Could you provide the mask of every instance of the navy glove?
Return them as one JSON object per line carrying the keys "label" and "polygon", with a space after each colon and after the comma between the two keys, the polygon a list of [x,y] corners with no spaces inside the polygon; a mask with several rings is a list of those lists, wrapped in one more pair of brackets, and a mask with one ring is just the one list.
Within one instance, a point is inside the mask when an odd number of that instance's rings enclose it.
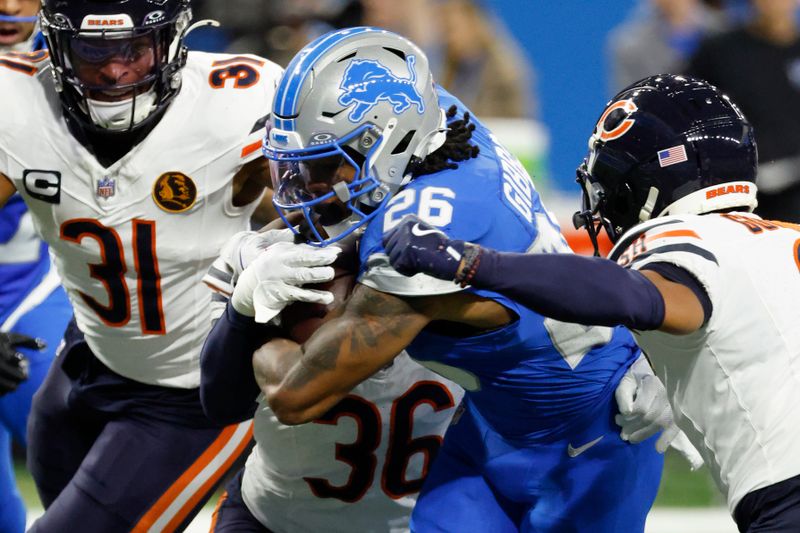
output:
{"label": "navy glove", "polygon": [[469,283],[479,263],[482,248],[474,244],[459,240],[450,239],[444,232],[424,222],[415,215],[406,215],[395,228],[383,235],[383,243],[393,268],[408,277],[421,272],[443,280],[450,280],[465,286]]}
{"label": "navy glove", "polygon": [[17,351],[18,348],[27,348],[41,350],[46,346],[43,341],[19,334],[15,333],[4,333],[0,332],[0,396],[14,390],[24,381],[28,378],[28,360],[24,355]]}

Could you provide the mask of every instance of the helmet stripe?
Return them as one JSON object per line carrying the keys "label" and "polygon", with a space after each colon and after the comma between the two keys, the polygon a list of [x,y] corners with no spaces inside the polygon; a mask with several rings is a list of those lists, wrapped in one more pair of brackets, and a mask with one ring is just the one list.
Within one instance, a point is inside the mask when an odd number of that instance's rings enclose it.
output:
{"label": "helmet stripe", "polygon": [[329,50],[342,41],[352,36],[364,33],[382,31],[371,27],[361,27],[363,28],[346,29],[323,36],[306,46],[302,51],[298,53],[288,66],[279,86],[275,98],[274,113],[276,117],[276,126],[280,129],[294,131],[294,120],[280,119],[276,116],[291,116],[295,114],[303,84],[318,59]]}

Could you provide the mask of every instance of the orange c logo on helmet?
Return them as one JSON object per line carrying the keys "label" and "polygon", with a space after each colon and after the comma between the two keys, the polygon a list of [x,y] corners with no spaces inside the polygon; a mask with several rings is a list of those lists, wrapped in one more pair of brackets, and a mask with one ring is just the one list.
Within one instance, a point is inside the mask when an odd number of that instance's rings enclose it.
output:
{"label": "orange c logo on helmet", "polygon": [[608,141],[616,139],[624,135],[635,123],[635,119],[626,118],[620,122],[610,131],[605,129],[605,122],[608,116],[614,111],[620,109],[626,112],[626,114],[629,116],[639,109],[632,100],[627,99],[618,101],[609,106],[600,118],[596,126],[595,134],[601,141]]}

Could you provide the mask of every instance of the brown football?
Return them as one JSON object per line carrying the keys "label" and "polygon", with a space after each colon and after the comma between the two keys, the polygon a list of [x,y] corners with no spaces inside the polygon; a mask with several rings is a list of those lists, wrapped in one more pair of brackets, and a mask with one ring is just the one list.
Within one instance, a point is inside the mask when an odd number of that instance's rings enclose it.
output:
{"label": "brown football", "polygon": [[358,259],[356,239],[351,236],[335,244],[343,249],[332,265],[334,269],[334,279],[323,283],[306,285],[306,287],[330,291],[334,296],[334,300],[330,305],[315,304],[303,302],[296,302],[286,307],[281,314],[281,327],[288,337],[299,343],[303,343],[325,322],[334,316],[336,310],[342,306],[355,286],[358,267]]}

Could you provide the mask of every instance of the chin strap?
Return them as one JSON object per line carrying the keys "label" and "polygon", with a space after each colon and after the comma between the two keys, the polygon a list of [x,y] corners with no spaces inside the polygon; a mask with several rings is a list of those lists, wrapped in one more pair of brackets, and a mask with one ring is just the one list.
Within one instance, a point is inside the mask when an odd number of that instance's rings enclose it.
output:
{"label": "chin strap", "polygon": [[648,196],[645,203],[641,209],[639,215],[639,222],[645,222],[651,219],[653,214],[653,210],[656,204],[659,194],[659,190],[655,187],[651,187],[648,193]]}

